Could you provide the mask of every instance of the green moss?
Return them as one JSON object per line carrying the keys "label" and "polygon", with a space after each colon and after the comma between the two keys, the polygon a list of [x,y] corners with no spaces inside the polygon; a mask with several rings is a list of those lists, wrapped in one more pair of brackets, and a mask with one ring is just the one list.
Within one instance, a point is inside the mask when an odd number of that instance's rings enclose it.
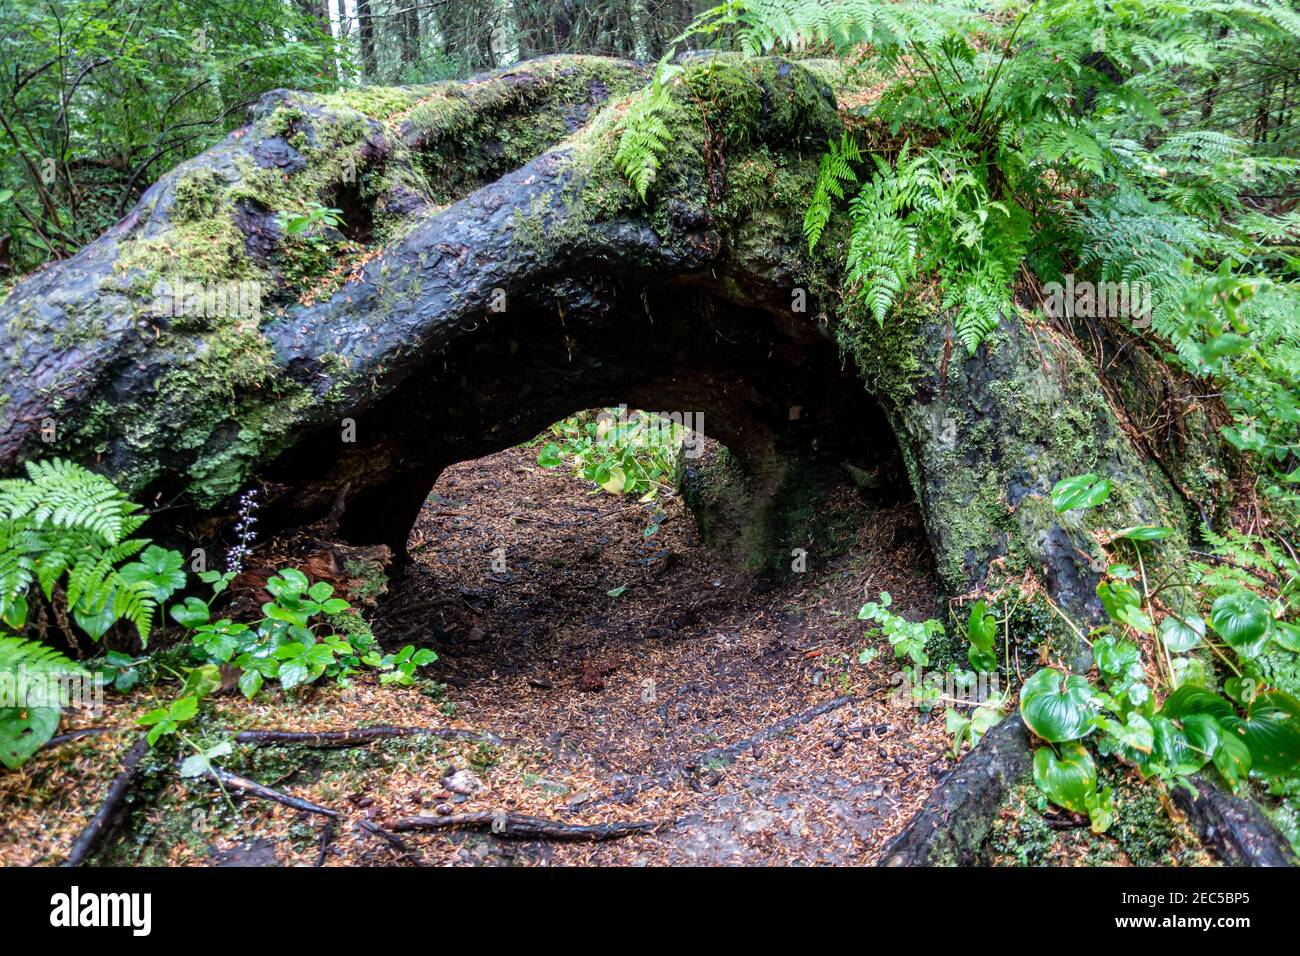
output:
{"label": "green moss", "polygon": [[343,91],[321,97],[321,102],[329,109],[347,108],[377,119],[390,119],[440,94],[437,88],[428,85],[407,87],[366,87]]}
{"label": "green moss", "polygon": [[211,169],[199,167],[185,173],[177,179],[170,214],[173,223],[184,223],[209,219],[217,215],[226,183]]}
{"label": "green moss", "polygon": [[1172,819],[1162,805],[1158,788],[1135,780],[1123,769],[1103,762],[1099,769],[1099,786],[1114,787],[1116,819],[1106,834],[1093,834],[1085,821],[1082,825],[1060,829],[1050,827],[1046,814],[1062,817],[1030,781],[1012,788],[1002,803],[987,844],[991,864],[1003,866],[1096,866],[1119,865],[1152,866],[1204,866],[1216,863],[1185,821]]}

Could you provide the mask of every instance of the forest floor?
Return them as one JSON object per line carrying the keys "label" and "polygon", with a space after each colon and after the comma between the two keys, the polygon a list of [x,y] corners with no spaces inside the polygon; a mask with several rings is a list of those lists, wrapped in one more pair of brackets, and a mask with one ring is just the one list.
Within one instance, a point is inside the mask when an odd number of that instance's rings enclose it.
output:
{"label": "forest floor", "polygon": [[[181,780],[172,769],[175,757],[149,756],[142,792],[120,833],[96,861],[174,865],[871,864],[953,764],[941,718],[928,718],[894,695],[897,665],[884,637],[867,638],[855,614],[863,602],[889,590],[896,609],[915,620],[940,615],[919,515],[914,505],[872,506],[846,488],[844,506],[862,510],[854,547],[827,561],[810,551],[807,572],[770,580],[732,571],[701,543],[693,519],[677,497],[645,506],[606,494],[591,495],[579,479],[536,466],[534,449],[516,448],[449,468],[440,479],[411,537],[414,565],[376,605],[375,632],[387,647],[428,646],[440,656],[415,687],[382,686],[364,679],[347,689],[321,685],[300,699],[264,692],[252,704],[233,694],[211,698],[197,735],[210,743],[233,729],[336,730],[383,724],[469,730],[489,737],[452,740],[413,735],[344,749],[236,745],[222,767],[340,813],[333,818],[221,790],[204,779]],[[115,730],[48,747],[17,774],[0,775],[0,805],[13,809],[0,827],[0,864],[57,863],[93,814],[137,733],[133,718],[168,699],[163,687],[109,698],[106,717],[70,720]],[[646,832],[595,842],[496,837],[508,812],[576,825],[633,822],[653,824]],[[432,832],[402,827],[412,816],[465,822]],[[864,664],[858,654],[870,646],[879,653]]]}

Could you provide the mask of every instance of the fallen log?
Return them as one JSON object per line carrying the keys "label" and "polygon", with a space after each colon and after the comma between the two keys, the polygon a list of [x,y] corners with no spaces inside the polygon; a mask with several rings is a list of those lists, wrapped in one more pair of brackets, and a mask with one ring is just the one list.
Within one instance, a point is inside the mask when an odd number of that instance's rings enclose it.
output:
{"label": "fallen log", "polygon": [[[851,315],[839,256],[809,256],[800,227],[826,141],[842,133],[832,70],[773,57],[685,59],[670,89],[673,141],[644,197],[631,188],[614,161],[621,104],[598,108],[646,82],[638,67],[584,58],[518,66],[478,88],[316,96],[277,92],[252,111],[249,126],[163,177],[121,223],[77,254],[19,282],[0,304],[0,475],[54,454],[91,465],[158,510],[150,535],[177,546],[216,548],[238,495],[254,483],[265,490],[259,527],[268,533],[338,514],[339,535],[352,544],[384,544],[401,557],[420,507],[443,467],[518,443],[572,412],[621,400],[636,408],[691,410],[734,457],[740,474],[734,489],[698,509],[732,515],[701,526],[749,567],[785,567],[807,524],[790,501],[814,499],[827,474],[843,480],[842,464],[899,455],[923,514],[938,573],[950,598],[1032,572],[1061,611],[1082,626],[1103,618],[1094,588],[1105,565],[1094,531],[1152,523],[1173,529],[1151,552],[1177,553],[1189,525],[1183,502],[1127,435],[1097,371],[1068,332],[1035,320],[1033,308],[1005,316],[974,354],[965,353],[938,304],[903,310],[883,326]],[[533,106],[575,120],[562,143],[543,135],[462,177],[454,171],[460,142],[485,142],[501,108],[522,119]],[[195,314],[160,285],[175,278],[213,298],[232,284],[252,283],[265,294],[250,314]],[[1124,489],[1095,510],[1056,515],[1049,495],[1056,480],[1088,472]],[[342,221],[295,239],[279,222],[316,204],[343,210]]]}
{"label": "fallen log", "polygon": [[421,830],[425,831],[468,828],[486,831],[497,837],[525,839],[545,839],[580,842],[593,842],[652,832],[666,824],[648,821],[577,825],[523,814],[494,811],[481,811],[440,816],[420,816],[405,818],[393,823],[391,828],[398,832]]}
{"label": "fallen log", "polygon": [[1192,776],[1195,794],[1182,787],[1174,788],[1171,793],[1172,800],[1187,816],[1188,821],[1201,839],[1225,865],[1243,867],[1280,867],[1297,866],[1298,862],[1288,842],[1253,800],[1232,795],[1202,774]]}

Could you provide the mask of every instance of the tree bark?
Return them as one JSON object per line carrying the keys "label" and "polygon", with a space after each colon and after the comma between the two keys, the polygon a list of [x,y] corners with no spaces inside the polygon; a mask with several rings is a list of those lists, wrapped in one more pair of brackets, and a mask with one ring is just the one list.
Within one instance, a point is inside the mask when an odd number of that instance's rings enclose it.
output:
{"label": "tree bark", "polygon": [[[1026,314],[1009,316],[972,357],[963,354],[937,310],[878,329],[840,315],[838,265],[808,258],[800,224],[824,143],[840,129],[833,91],[820,76],[780,59],[686,58],[669,119],[674,138],[644,203],[613,167],[612,117],[598,109],[644,84],[645,69],[596,57],[556,57],[455,84],[336,97],[275,93],[254,109],[249,127],[157,182],[128,217],[80,254],[21,282],[0,307],[0,350],[7,358],[0,427],[0,472],[13,473],[25,460],[59,454],[95,465],[160,512],[155,522],[191,546],[215,546],[235,495],[254,481],[266,488],[265,527],[312,522],[344,502],[339,528],[347,539],[402,549],[415,515],[442,467],[528,438],[567,413],[604,405],[705,412],[704,431],[722,440],[740,462],[759,533],[747,533],[746,553],[770,564],[790,560],[781,528],[788,498],[828,465],[866,467],[902,450],[948,595],[957,597],[1015,575],[1034,574],[1064,615],[1082,624],[1095,619],[1099,527],[1183,521],[1166,478],[1133,447],[1090,364],[1067,336]],[[260,316],[156,315],[157,280],[174,274],[208,283],[254,280],[266,290]],[[1058,478],[1089,471],[1114,478],[1115,500],[1096,512],[1055,515],[1049,491]],[[315,227],[318,246],[286,234],[280,216],[316,202],[345,210],[344,223]],[[842,356],[835,336],[857,343]]]}

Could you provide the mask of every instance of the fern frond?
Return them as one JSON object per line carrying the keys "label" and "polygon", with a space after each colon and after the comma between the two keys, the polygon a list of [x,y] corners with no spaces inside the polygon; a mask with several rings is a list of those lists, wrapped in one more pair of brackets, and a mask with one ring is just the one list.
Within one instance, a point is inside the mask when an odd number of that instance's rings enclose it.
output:
{"label": "fern frond", "polygon": [[65,674],[71,676],[86,676],[87,672],[79,665],[58,651],[39,642],[9,635],[0,635],[0,671],[16,672],[20,667],[31,673],[50,674]]}
{"label": "fern frond", "polygon": [[814,191],[804,218],[803,229],[810,253],[815,248],[831,216],[833,201],[844,200],[846,184],[859,181],[853,165],[862,161],[861,152],[854,138],[846,131],[841,134],[841,141],[829,140],[828,151],[822,156]]}

